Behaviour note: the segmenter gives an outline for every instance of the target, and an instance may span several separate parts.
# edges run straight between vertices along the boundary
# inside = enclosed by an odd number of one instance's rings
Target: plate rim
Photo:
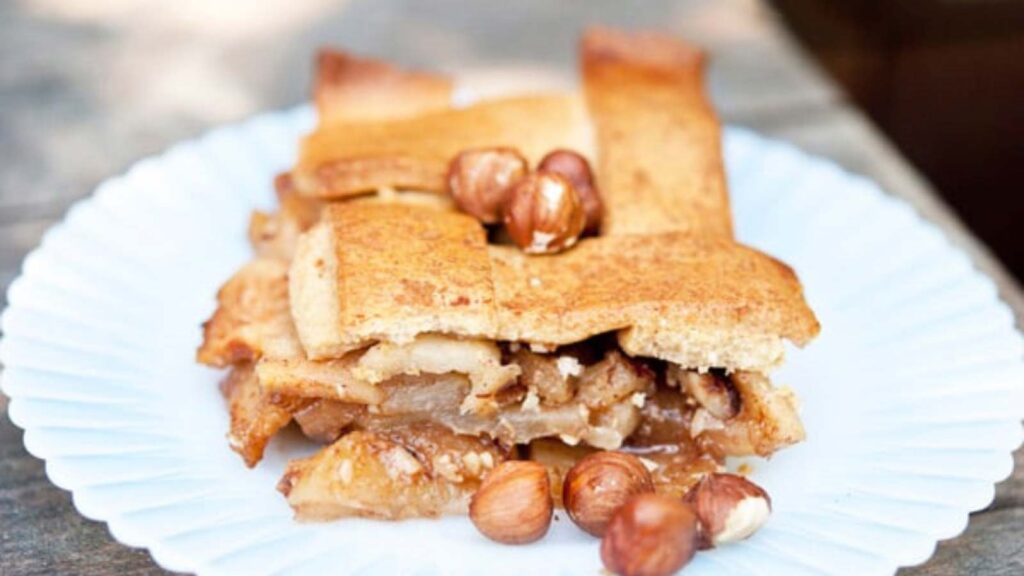
[[[59,221],[47,228],[38,244],[20,262],[16,276],[7,288],[7,303],[0,316],[0,366],[4,366],[5,352],[12,338],[7,320],[18,303],[12,297],[31,281],[30,270],[31,262],[41,257],[52,243],[52,238],[67,226],[76,214],[99,202],[133,174],[149,165],[164,162],[178,150],[192,148],[228,133],[235,132],[260,123],[286,122],[297,123],[308,122],[312,116],[312,107],[308,103],[288,108],[258,113],[241,120],[216,126],[195,137],[179,141],[160,152],[134,161],[125,171],[103,180],[88,194],[72,202]],[[8,371],[5,366],[0,373],[0,389],[8,398],[7,414],[12,423],[24,432],[22,443],[30,454],[44,462],[46,476],[52,484],[70,493],[75,510],[87,519],[104,523],[113,538],[128,547],[146,549],[156,564],[170,571],[191,572],[203,568],[203,573],[219,573],[211,566],[202,566],[176,552],[159,537],[145,537],[134,533],[130,525],[115,511],[90,508],[81,498],[82,484],[71,474],[67,474],[54,467],[54,459],[48,459],[33,440],[35,425],[19,416],[19,396],[10,392],[7,382]],[[995,289],[995,281],[981,270],[968,251],[954,243],[946,232],[926,217],[911,203],[886,191],[871,179],[848,170],[830,158],[809,153],[788,141],[762,135],[750,129],[726,123],[723,127],[723,147],[729,139],[749,139],[761,145],[784,149],[802,161],[817,163],[837,171],[845,178],[864,183],[890,207],[911,212],[915,224],[941,236],[945,248],[968,260],[970,266],[968,274]],[[1024,415],[1022,408],[1018,413],[1016,438],[1005,438],[1006,445],[1015,442],[1015,448],[1005,451],[1002,458],[1010,463],[1005,473],[989,474],[975,482],[985,482],[990,489],[983,503],[958,504],[956,512],[961,520],[960,527],[954,534],[933,540],[930,551],[913,563],[893,562],[893,569],[923,563],[931,557],[938,542],[961,535],[967,527],[970,513],[986,508],[995,498],[995,485],[1012,475],[1014,470],[1013,452],[1024,442],[1024,428],[1019,421]],[[996,289],[993,305],[1014,319],[1013,309],[999,295]],[[1011,319],[1011,327],[1019,349],[1024,345],[1024,337]]]

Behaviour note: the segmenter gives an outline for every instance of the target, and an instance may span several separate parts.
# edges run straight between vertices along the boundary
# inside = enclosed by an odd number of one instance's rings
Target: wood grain
[[[336,6],[280,0],[265,0],[272,18],[204,18],[179,4],[144,0],[133,11],[80,2],[46,3],[47,9],[32,9],[34,2],[0,3],[0,235],[0,286],[4,289],[16,275],[22,259],[73,200],[84,196],[104,177],[122,172],[131,162],[218,124],[306,99],[309,59],[317,45],[329,40],[367,53],[419,66],[477,69],[489,62],[542,62],[566,72],[573,68],[572,39],[586,21],[667,28],[711,49],[711,95],[725,119],[791,142],[877,181],[889,192],[909,202],[971,256],[976,266],[994,279],[1003,298],[1014,308],[1018,326],[1024,326],[1024,294],[1017,283],[960,223],[928,185],[799,50],[764,4],[745,0],[624,3],[611,0],[555,3],[537,0],[509,3],[403,2],[399,0],[363,0]],[[145,552],[124,547],[111,538],[103,524],[85,520],[72,508],[70,496],[47,481],[42,464],[24,451],[21,432],[6,417],[7,400],[0,396],[0,575],[36,574],[131,575],[164,574]],[[1024,451],[1018,451],[1014,476],[999,485],[993,505],[973,515],[966,533],[941,545],[927,564],[900,572],[905,575],[1024,574]],[[530,27],[509,26],[530,13]]]
[[[56,574],[107,575],[113,574],[134,575],[163,574],[167,573],[155,566],[146,551],[129,549],[113,540],[102,523],[92,522],[77,514],[71,504],[70,494],[54,487],[45,477],[42,462],[25,453],[22,443],[22,433],[12,425],[5,412],[0,418],[0,573],[5,575]]]

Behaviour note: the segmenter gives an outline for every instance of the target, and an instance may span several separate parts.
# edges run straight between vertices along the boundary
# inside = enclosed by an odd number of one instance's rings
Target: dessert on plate
[[[580,92],[516,95],[455,106],[453,80],[333,50],[318,55],[313,96],[319,123],[301,142],[296,165],[274,181],[281,207],[275,213],[253,213],[249,233],[255,256],[222,286],[196,357],[204,364],[229,370],[222,385],[230,410],[229,443],[249,467],[257,465],[270,438],[293,422],[321,450],[289,464],[279,487],[301,521],[355,516],[395,519],[465,513],[491,472],[506,462],[530,461],[543,468],[554,505],[561,505],[565,476],[581,459],[596,454],[632,454],[656,493],[691,498],[733,456],[767,456],[804,438],[793,392],[770,383],[770,372],[782,363],[785,340],[802,347],[820,328],[790,267],[734,240],[722,157],[721,127],[703,91],[704,54],[686,43],[663,35],[596,28],[586,32],[580,44]]]

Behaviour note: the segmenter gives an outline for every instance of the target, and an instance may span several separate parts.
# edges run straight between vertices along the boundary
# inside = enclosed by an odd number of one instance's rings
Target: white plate
[[[292,162],[297,138],[313,124],[308,108],[261,116],[178,146],[101,185],[93,197],[77,204],[25,262],[23,275],[11,286],[0,351],[11,420],[24,429],[26,448],[45,462],[52,482],[73,492],[74,503],[84,516],[107,522],[118,541],[149,549],[159,565],[174,570],[213,574],[343,573],[490,574],[558,573],[595,574],[600,567],[596,543],[561,517],[544,542],[524,547],[505,547],[483,540],[464,517],[396,523],[355,520],[316,525],[296,524],[274,487],[288,458],[304,448],[296,439],[275,440],[257,470],[247,470],[226,443],[227,416],[216,386],[220,374],[192,362],[201,323],[213,309],[215,289],[250,255],[244,235],[249,210],[273,206],[271,176]],[[794,351],[774,380],[794,386],[802,400],[808,441],[756,466],[754,477],[772,494],[776,512],[768,525],[748,542],[698,555],[687,574],[885,574],[929,558],[937,541],[962,532],[969,512],[989,504],[994,484],[1012,471],[1011,451],[1021,443],[1024,400],[1022,342],[992,284],[932,226],[870,183],[791,147],[731,128],[726,136],[726,155],[740,239],[788,261],[799,273],[824,328],[808,350]]]

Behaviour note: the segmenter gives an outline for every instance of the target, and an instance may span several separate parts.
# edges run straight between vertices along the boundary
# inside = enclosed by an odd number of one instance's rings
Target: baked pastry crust
[[[445,175],[450,159],[464,149],[498,145],[516,148],[533,164],[553,148],[588,149],[590,142],[585,110],[579,96],[560,95],[523,96],[482,102],[465,108],[431,111],[417,116],[391,118],[377,122],[341,121],[323,125],[302,140],[298,161],[292,173],[297,189],[305,196],[327,199],[339,199],[372,192],[383,187],[440,192],[445,191]]]
[[[588,29],[581,42],[583,91],[594,126],[597,152],[596,171],[606,209],[601,235],[643,234],[650,235],[665,232],[688,232],[706,237],[731,238],[732,226],[721,149],[721,126],[703,90],[704,52],[677,39],[652,32],[631,33],[605,28]]]
[[[229,442],[249,467],[257,464],[272,436],[293,421],[309,439],[329,445],[311,457],[293,461],[279,486],[300,519],[321,520],[353,515],[395,519],[464,512],[467,500],[489,468],[507,458],[532,458],[548,466],[555,487],[575,460],[598,448],[641,452],[661,493],[678,494],[729,456],[769,455],[804,438],[793,393],[771,385],[766,374],[782,362],[784,340],[803,346],[820,330],[790,267],[734,240],[722,165],[721,128],[703,92],[704,55],[689,44],[658,34],[591,29],[580,43],[583,94],[534,95],[485,101],[461,109],[451,105],[451,80],[340,52],[324,51],[318,56],[314,95],[320,121],[315,131],[301,142],[298,164],[275,180],[279,211],[253,214],[248,232],[256,255],[221,288],[196,359],[205,364],[230,369],[222,387],[230,412]],[[591,159],[605,206],[602,232],[557,255],[538,257],[489,242],[486,228],[454,207],[446,192],[445,172],[450,158],[464,149],[483,146],[514,146],[533,163],[555,148],[571,148]],[[683,383],[708,378],[719,383],[733,411],[715,410]]]
[[[324,48],[319,51],[316,58],[313,91],[313,98],[321,125],[339,121],[376,121],[384,119],[415,116],[429,111],[447,108],[451,102],[454,84],[450,78],[436,74],[401,69],[387,62],[353,55],[339,50]]]
[[[437,214],[427,220],[417,208],[403,205],[341,203],[328,207],[322,223],[303,238],[290,272],[291,309],[305,350],[312,360],[335,357],[378,341],[404,342],[427,332],[553,347],[580,342],[602,333],[617,332],[620,345],[630,355],[668,360],[691,368],[768,371],[781,363],[784,338],[802,346],[819,331],[793,270],[768,256],[725,239],[677,233],[599,237],[584,240],[568,252],[548,257],[532,257],[508,246],[487,246],[484,229],[475,219],[460,213]]]

